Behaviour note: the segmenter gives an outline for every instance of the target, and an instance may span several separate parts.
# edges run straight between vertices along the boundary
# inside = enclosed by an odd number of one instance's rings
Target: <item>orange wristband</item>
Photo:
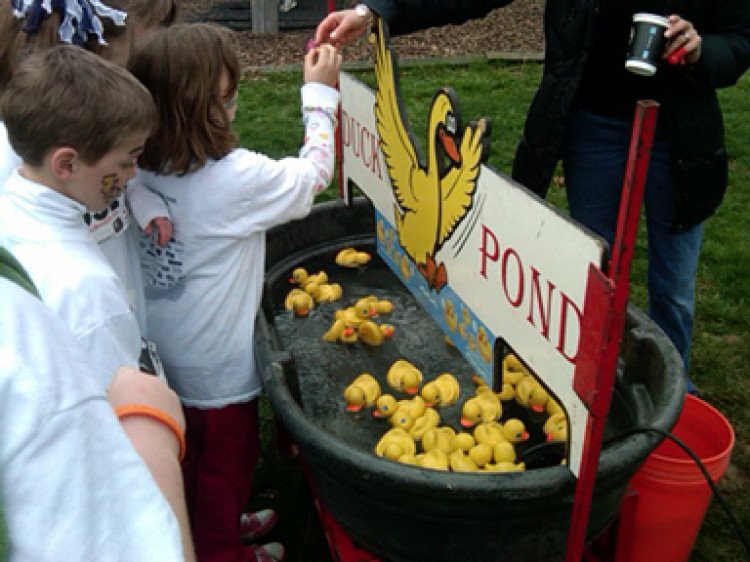
[[[114,410],[118,418],[122,418],[135,415],[140,415],[152,418],[162,423],[171,429],[178,441],[179,445],[178,460],[181,461],[184,455],[186,446],[184,432],[176,420],[164,411],[149,405],[136,403],[131,403],[117,406]]]

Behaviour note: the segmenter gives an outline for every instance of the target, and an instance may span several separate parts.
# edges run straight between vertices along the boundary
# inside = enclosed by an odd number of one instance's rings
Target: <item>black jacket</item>
[[[680,231],[691,227],[712,215],[722,200],[727,184],[727,157],[725,149],[723,121],[715,90],[719,88],[734,85],[750,65],[750,0],[663,0],[665,14],[677,13],[692,22],[703,39],[701,58],[697,64],[660,68],[659,73],[668,73],[668,87],[661,100],[659,119],[666,127],[670,138],[672,167],[676,189],[674,231]],[[545,63],[542,79],[531,103],[513,165],[512,178],[541,196],[545,196],[557,163],[560,159],[575,95],[586,63],[593,32],[598,24],[599,7],[604,0],[547,0],[545,12]],[[490,10],[509,4],[510,0],[364,0],[367,4],[387,22],[392,36],[446,23],[458,23],[486,15]]]

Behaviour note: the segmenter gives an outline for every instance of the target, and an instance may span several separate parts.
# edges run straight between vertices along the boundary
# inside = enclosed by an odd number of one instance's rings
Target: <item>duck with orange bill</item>
[[[358,375],[344,390],[344,396],[346,403],[346,411],[352,412],[356,412],[360,410],[365,406],[369,407],[374,405],[381,393],[381,389],[377,380],[369,373],[364,372]]]
[[[389,394],[383,394],[375,400],[375,408],[372,413],[374,417],[381,418],[388,418],[394,427],[398,425],[402,426],[406,425],[407,430],[411,427],[411,423],[405,422],[397,422],[395,416],[400,414],[408,418],[411,422],[424,414],[427,408],[423,399],[418,394],[410,399],[396,400],[394,396]]]
[[[449,406],[458,400],[460,393],[460,386],[455,376],[447,372],[438,375],[435,379],[424,384],[421,391],[421,395],[430,406]]]
[[[402,358],[396,360],[389,368],[386,374],[386,380],[388,384],[392,389],[413,395],[417,393],[422,382],[423,378],[422,372],[408,360]]]
[[[340,342],[350,344],[354,344],[358,339],[356,329],[343,320],[339,319],[334,321],[330,328],[323,334],[322,339],[327,342]]]
[[[564,412],[558,412],[549,416],[543,427],[543,430],[547,441],[567,441],[568,427],[568,423],[567,418]]]
[[[343,294],[342,286],[338,283],[324,283],[322,284],[314,284],[311,294],[317,303],[326,302],[333,302],[340,299]]]
[[[335,263],[341,267],[350,268],[356,268],[366,264],[371,260],[371,255],[367,252],[358,250],[352,247],[347,247],[338,252],[335,258]]]
[[[386,299],[381,299],[374,295],[369,295],[359,299],[356,304],[356,306],[360,306],[365,308],[369,317],[373,317],[382,314],[390,314],[393,310],[393,303]]]
[[[377,324],[370,320],[365,320],[359,324],[356,330],[358,340],[367,345],[373,347],[380,346],[384,341],[393,336],[395,329],[392,324]]]
[[[546,405],[550,397],[548,393],[537,379],[532,375],[527,375],[518,382],[515,387],[516,397],[516,403],[537,413],[544,413]]]
[[[293,288],[287,295],[285,299],[285,309],[293,311],[294,315],[302,317],[308,315],[315,305],[313,297],[304,291],[298,288]]]
[[[414,418],[408,431],[414,440],[421,440],[425,432],[430,429],[438,426],[441,420],[439,413],[433,408],[426,408],[424,412],[421,416]]]

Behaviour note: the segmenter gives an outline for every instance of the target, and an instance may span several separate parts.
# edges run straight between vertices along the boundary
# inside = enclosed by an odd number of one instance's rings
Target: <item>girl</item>
[[[263,283],[266,231],[273,226],[307,215],[315,195],[330,183],[334,167],[334,113],[340,97],[335,89],[341,57],[331,45],[314,49],[305,57],[302,107],[306,141],[298,157],[276,160],[237,146],[230,126],[237,110],[239,63],[229,31],[209,24],[181,24],[159,32],[131,58],[129,69],[152,92],[159,114],[158,129],[147,142],[139,163],[139,180],[166,199],[174,226],[173,236],[163,250],[146,239],[142,243],[149,335],[160,349],[169,379],[185,406],[188,441],[183,468],[198,560],[280,560],[285,555],[282,544],[242,547],[238,517],[249,498],[252,473],[258,455],[257,396],[262,392],[253,357],[253,331]]]

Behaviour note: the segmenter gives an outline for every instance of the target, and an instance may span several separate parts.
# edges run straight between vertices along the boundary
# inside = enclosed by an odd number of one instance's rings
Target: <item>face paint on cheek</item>
[[[101,179],[101,192],[104,200],[108,203],[115,199],[119,195],[122,190],[118,185],[117,180],[117,174],[111,173],[113,174],[108,174]]]

